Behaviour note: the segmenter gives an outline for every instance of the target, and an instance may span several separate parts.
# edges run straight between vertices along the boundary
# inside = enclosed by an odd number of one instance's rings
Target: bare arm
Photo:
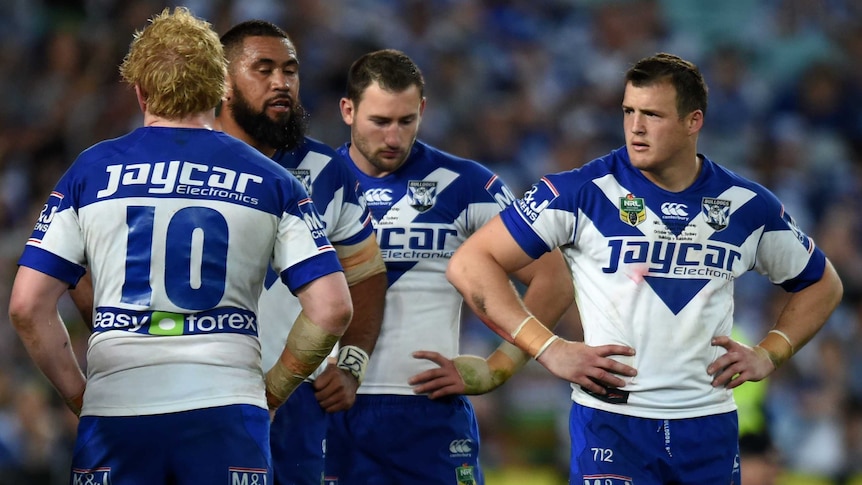
[[[84,322],[91,331],[93,330],[94,292],[90,271],[88,271],[79,281],[75,288],[69,290],[70,297],[82,316]]]
[[[382,323],[386,292],[388,284],[385,266],[374,234],[360,244],[349,247],[337,247],[340,259],[345,269],[354,308],[354,315],[350,325],[341,340],[341,346],[353,345],[363,349],[368,355],[372,354]]]
[[[374,235],[355,247],[337,247],[347,277],[353,308],[353,318],[340,340],[339,358],[336,366],[328,366],[314,382],[315,395],[322,408],[329,413],[349,409],[352,405],[368,359],[372,353],[382,324],[386,292],[388,284],[385,265],[382,260]]]
[[[57,309],[57,303],[68,287],[66,283],[27,267],[21,266],[18,271],[12,289],[9,305],[10,318],[28,353],[38,367],[51,382],[75,414],[80,414],[86,380],[74,354],[69,335]]]
[[[819,281],[804,289],[791,295],[772,330],[756,346],[750,347],[725,336],[713,338],[713,345],[723,346],[728,351],[707,368],[707,372],[714,376],[713,385],[734,388],[747,381],[759,381],[766,377],[784,363],[819,331],[840,302],[843,295],[843,285],[831,262],[827,260],[823,275]]]
[[[525,268],[532,260],[521,248],[504,226],[500,216],[496,216],[466,241],[454,254],[447,270],[447,278],[460,291],[471,308],[483,322],[508,341],[535,358],[553,374],[597,393],[607,392],[596,381],[610,387],[621,387],[626,383],[616,375],[635,376],[636,370],[607,357],[611,355],[634,355],[634,349],[619,345],[609,345],[590,347],[582,343],[566,341],[555,336],[531,314],[510,283],[507,275]],[[544,278],[543,273],[536,273],[534,278]]]
[[[460,355],[451,360],[437,352],[419,351],[412,355],[417,358],[430,360],[440,366],[412,376],[409,382],[417,394],[427,394],[433,399],[455,394],[475,395],[490,392],[504,383],[530,360],[530,356],[519,349],[505,340],[488,358],[470,355]],[[555,325],[574,300],[574,290],[569,270],[559,250],[555,250],[530,263],[513,274],[527,289],[524,296],[524,303],[540,321]]]
[[[329,333],[341,336],[345,331],[352,316],[352,307],[349,290],[343,273],[337,272],[326,275],[311,282],[304,286],[296,293],[304,313],[317,325]]]

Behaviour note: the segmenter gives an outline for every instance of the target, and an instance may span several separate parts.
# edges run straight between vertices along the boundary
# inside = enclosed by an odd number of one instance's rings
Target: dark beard
[[[237,124],[256,141],[274,148],[291,150],[298,146],[304,139],[308,122],[308,114],[299,101],[294,100],[290,111],[274,121],[261,111],[256,111],[244,97],[237,87],[233,86],[234,99],[230,103],[233,116]]]

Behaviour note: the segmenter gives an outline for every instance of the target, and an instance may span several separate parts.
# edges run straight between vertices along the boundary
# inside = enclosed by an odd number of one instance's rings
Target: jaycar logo
[[[171,161],[167,162],[122,164],[106,166],[108,178],[106,187],[97,192],[97,199],[114,195],[121,187],[139,185],[147,186],[147,192],[151,194],[170,194],[174,193],[186,195],[234,199],[253,204],[258,200],[245,194],[250,184],[260,184],[263,180],[262,176],[239,172],[225,168],[184,161]]]

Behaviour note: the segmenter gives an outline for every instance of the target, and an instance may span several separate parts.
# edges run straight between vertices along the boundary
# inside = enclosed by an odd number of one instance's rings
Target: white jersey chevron
[[[415,359],[410,355],[417,350],[437,351],[450,358],[458,355],[462,297],[446,279],[445,271],[452,254],[468,237],[515,198],[497,176],[476,162],[458,158],[417,141],[408,159],[398,171],[381,178],[370,177],[353,168],[364,190],[386,266],[389,285],[382,328],[363,383],[358,392],[364,394],[415,395],[407,381],[409,377],[436,366],[431,362]],[[349,159],[349,145],[343,145],[338,151]]]
[[[620,360],[638,369],[638,376],[627,380],[628,401],[624,404],[605,403],[573,386],[572,400],[584,405],[623,414],[652,418],[685,418],[731,411],[735,408],[731,391],[713,387],[705,368],[725,350],[710,344],[711,336],[730,335],[733,320],[733,282],[744,273],[754,269],[789,291],[798,291],[821,278],[826,258],[808,237],[798,229],[777,198],[765,188],[742,178],[704,158],[701,174],[692,186],[678,194],[661,190],[631,165],[624,147],[575,170],[544,177],[502,214],[503,222],[524,250],[535,258],[555,247],[561,247],[571,269],[587,345],[622,344],[635,348],[636,356]]]

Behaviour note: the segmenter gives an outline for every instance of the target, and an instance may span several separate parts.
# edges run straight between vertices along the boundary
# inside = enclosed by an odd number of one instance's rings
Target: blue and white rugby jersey
[[[58,183],[46,203],[19,263],[74,285],[88,266],[94,283],[94,331],[89,343],[84,415],[117,416],[156,414],[241,403],[265,407],[256,311],[267,268],[272,264],[289,288],[297,288],[322,276],[342,269],[324,232],[311,227],[318,214],[300,183],[284,169],[244,143],[222,133],[204,129],[147,127],[96,145],[83,152]]]
[[[462,296],[446,279],[445,271],[452,254],[470,235],[515,199],[512,193],[497,176],[476,162],[458,158],[417,141],[405,164],[398,171],[381,178],[367,176],[351,163],[365,194],[365,199],[372,214],[378,241],[387,268],[388,288],[382,328],[359,393],[415,395],[407,379],[417,373],[436,367],[432,362],[412,358],[412,352],[419,350],[436,351],[449,358],[458,355]],[[345,144],[337,151],[349,160],[349,145]]]
[[[637,356],[616,358],[638,369],[636,378],[626,378],[627,404],[611,404],[595,399],[573,384],[572,399],[583,405],[628,415],[651,418],[688,418],[735,410],[731,390],[713,388],[706,367],[726,351],[710,345],[711,337],[730,334],[733,321],[733,281],[745,272],[754,269],[788,291],[798,291],[819,280],[824,270],[825,257],[812,240],[798,229],[777,198],[764,187],[744,179],[703,157],[702,172],[692,186],[679,193],[665,191],[649,181],[631,165],[625,146],[574,171],[546,176],[501,215],[507,228],[526,252],[535,258],[559,245],[571,267],[586,343],[590,345],[619,344],[634,347]]]
[[[273,158],[278,163],[288,169],[303,185],[311,197],[321,216],[320,225],[333,245],[353,245],[361,242],[371,236],[373,229],[370,214],[361,195],[357,179],[334,149],[314,139],[306,138],[302,145],[291,151],[279,150]],[[289,332],[301,308],[299,301],[285,285],[279,282],[274,272],[270,270],[267,275],[264,290],[259,303],[259,313],[263,368],[267,370],[272,367],[282,352]],[[325,366],[325,361],[310,377],[316,377]]]

